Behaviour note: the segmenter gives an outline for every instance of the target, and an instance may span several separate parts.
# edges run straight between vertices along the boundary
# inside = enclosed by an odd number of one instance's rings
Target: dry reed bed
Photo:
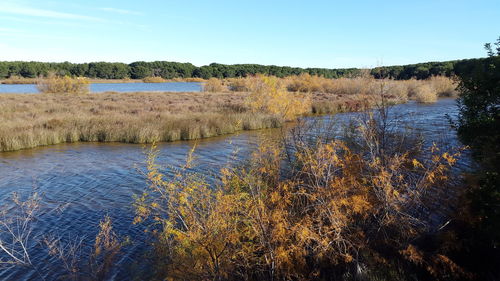
[[[283,123],[283,119],[275,115],[261,112],[253,112],[247,107],[248,93],[243,92],[219,93],[109,93],[74,95],[48,94],[0,94],[0,151],[11,151],[59,143],[85,141],[140,143],[150,143],[154,141],[169,141],[199,139],[233,133],[238,131],[280,127]],[[324,114],[359,110],[366,103],[367,97],[360,95],[345,97],[329,94],[313,93],[311,113]]]
[[[375,79],[371,76],[367,75],[358,77],[350,78],[329,79],[317,76],[313,76],[308,74],[303,74],[296,76],[292,76],[280,79],[289,91],[294,92],[303,92],[312,93],[316,95],[339,97],[350,97],[358,95],[365,96],[370,96],[382,94],[393,101],[400,103],[405,102],[409,99],[424,103],[435,102],[438,97],[457,97],[456,84],[451,78],[437,76],[424,80],[418,80],[414,79],[408,80]],[[214,78],[208,80],[203,89],[208,92],[219,92],[223,91],[240,92],[251,91],[259,86],[260,76],[255,77],[237,78],[233,78],[222,80]]]
[[[67,142],[86,141],[144,143],[156,141],[166,141],[185,140],[209,137],[232,133],[236,131],[277,127],[281,126],[282,121],[274,116],[262,113],[252,113],[243,106],[245,94],[189,93],[105,93],[101,94],[71,95],[29,94],[25,95],[15,94],[0,94],[0,151],[9,151]]]

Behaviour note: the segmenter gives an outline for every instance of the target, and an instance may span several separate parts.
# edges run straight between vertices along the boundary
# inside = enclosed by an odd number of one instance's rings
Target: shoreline
[[[106,84],[129,83],[176,83],[180,82],[185,83],[203,83],[207,81],[203,79],[185,78],[164,79],[164,81],[160,82],[144,82],[143,79],[99,79],[87,78],[90,84]],[[36,85],[38,78],[21,78],[17,79],[10,80],[8,79],[0,80],[0,84],[5,85]]]

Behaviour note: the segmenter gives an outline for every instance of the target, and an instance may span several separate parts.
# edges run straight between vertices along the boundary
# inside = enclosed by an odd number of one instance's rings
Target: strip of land
[[[251,111],[246,105],[247,93],[152,93],[110,93],[79,95],[21,94],[0,94],[0,151],[10,151],[60,143],[84,141],[143,143],[149,143],[155,141],[164,141],[187,140],[210,137],[233,133],[238,131],[280,127],[283,122],[278,116],[268,113]],[[360,97],[354,96],[346,98],[336,96],[326,97],[318,94],[317,98],[321,103],[323,109],[327,103],[329,112],[348,109],[344,106],[354,106]]]
[[[199,139],[233,133],[238,131],[280,127],[287,117],[276,113],[277,103],[285,101],[295,95],[283,96],[282,91],[308,97],[307,106],[299,114],[333,114],[338,112],[355,111],[365,109],[380,97],[391,103],[401,103],[411,99],[423,102],[433,102],[439,96],[451,96],[454,87],[447,78],[424,80],[395,81],[391,80],[376,80],[372,78],[333,79],[304,75],[275,81],[280,86],[274,90],[263,90],[279,97],[275,101],[265,96],[257,97],[251,93],[262,92],[263,77],[255,77],[222,81],[211,79],[205,84],[205,92],[185,93],[152,92],[83,94],[0,94],[0,151],[11,151],[67,142],[115,142],[138,143]],[[267,109],[251,100],[255,98],[258,103],[267,102]],[[66,85],[66,79],[49,80]],[[297,106],[305,105],[298,101]]]

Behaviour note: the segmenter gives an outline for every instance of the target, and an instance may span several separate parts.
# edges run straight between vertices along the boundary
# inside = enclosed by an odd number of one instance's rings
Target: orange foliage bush
[[[275,142],[264,141],[252,155],[248,168],[226,167],[221,172],[222,177],[219,186],[211,187],[199,175],[188,172],[192,162],[192,150],[185,166],[171,171],[172,177],[168,177],[155,162],[157,150],[153,148],[148,159],[149,191],[136,200],[136,224],[151,218],[159,227],[153,230],[157,238],[157,251],[168,256],[168,262],[162,265],[164,278],[175,280],[323,280],[342,276],[358,266],[389,264],[395,253],[407,257],[409,244],[432,227],[425,212],[440,206],[432,194],[448,187],[448,174],[457,154],[442,153],[435,146],[430,149],[428,157],[416,158],[407,153],[388,154],[381,158],[378,154],[368,155],[361,151],[356,152],[340,141],[318,142],[313,145],[293,142],[293,162],[289,168],[285,167],[283,147]],[[423,265],[420,256],[409,261]],[[295,167],[283,178],[282,171]]]

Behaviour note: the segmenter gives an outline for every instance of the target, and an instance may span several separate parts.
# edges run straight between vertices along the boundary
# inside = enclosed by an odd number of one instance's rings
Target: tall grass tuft
[[[73,94],[86,94],[90,92],[88,79],[84,78],[72,78],[68,76],[58,76],[54,74],[50,74],[48,77],[39,79],[36,86],[39,91],[43,93]]]
[[[216,78],[210,78],[203,86],[203,91],[208,92],[214,92],[212,93],[219,92],[223,92],[227,89],[226,88],[223,84],[222,81]]]

